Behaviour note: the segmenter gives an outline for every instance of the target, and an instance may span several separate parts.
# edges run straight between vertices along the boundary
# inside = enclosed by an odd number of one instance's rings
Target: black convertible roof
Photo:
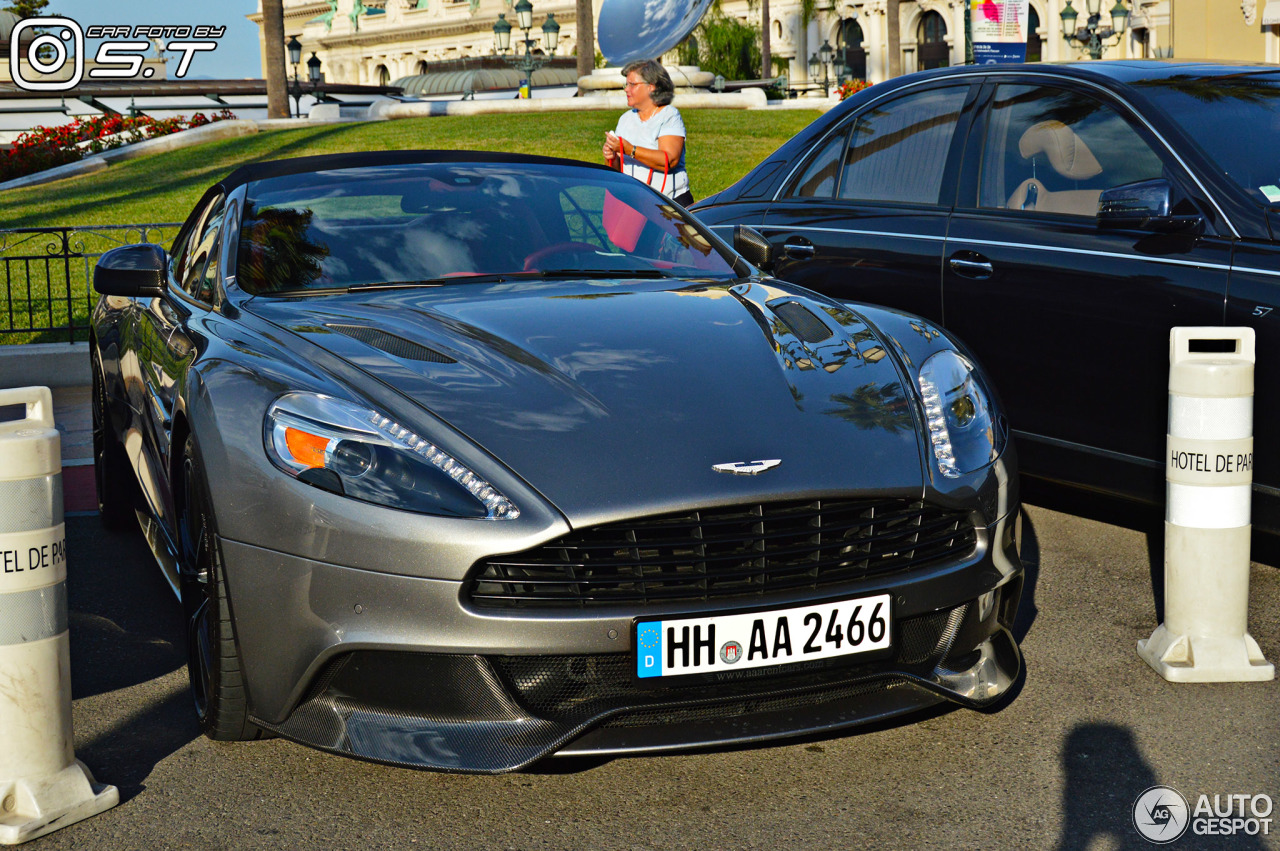
[[[495,163],[572,166],[595,168],[613,171],[602,164],[553,157],[482,151],[436,150],[395,150],[391,151],[368,151],[312,156],[260,162],[240,166],[219,183],[228,192],[245,183],[277,176],[340,169],[387,165],[426,163]]]

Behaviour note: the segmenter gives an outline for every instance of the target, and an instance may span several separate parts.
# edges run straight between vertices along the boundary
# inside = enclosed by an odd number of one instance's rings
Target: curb
[[[552,112],[572,112],[597,110],[617,112],[627,110],[625,93],[612,93],[605,95],[596,94],[586,97],[514,99],[467,101],[427,101],[407,103],[388,101],[375,103],[369,110],[370,118],[400,118],[424,116],[451,116],[514,113],[529,114]],[[676,94],[672,104],[682,109],[754,109],[767,107],[767,99],[764,92],[758,89],[747,89],[731,94]]]
[[[88,342],[73,343],[45,343],[14,345],[0,345],[0,388],[28,386],[69,387],[88,386],[91,382]]]

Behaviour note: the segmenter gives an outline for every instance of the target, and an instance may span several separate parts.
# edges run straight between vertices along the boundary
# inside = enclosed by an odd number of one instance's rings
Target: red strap
[[[664,163],[664,170],[663,179],[660,190],[665,194],[665,186],[670,170],[670,165],[669,154],[663,149]],[[625,140],[622,140],[618,155],[618,167],[620,172],[625,171]],[[651,167],[646,182],[650,186],[654,171]],[[633,143],[633,151],[636,149]]]
[[[665,194],[665,186],[668,174],[669,174],[669,154],[663,149],[664,159],[664,173],[660,191]],[[648,177],[646,181],[648,185],[650,185],[654,170],[650,167]]]

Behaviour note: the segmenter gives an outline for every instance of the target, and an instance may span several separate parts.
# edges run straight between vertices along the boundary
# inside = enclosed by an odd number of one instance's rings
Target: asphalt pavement
[[[93,515],[68,519],[70,619],[76,751],[101,780],[120,787],[119,807],[29,844],[33,849],[266,848],[705,849],[1000,848],[1135,849],[1151,847],[1133,827],[1133,802],[1151,785],[1169,784],[1195,807],[1200,795],[1280,795],[1280,682],[1202,685],[1167,684],[1137,657],[1134,645],[1158,624],[1151,565],[1162,545],[1143,519],[1120,526],[1032,505],[1026,512],[1024,558],[1031,573],[1018,626],[1027,668],[1013,700],[994,713],[947,708],[825,739],[809,739],[753,748],[603,760],[551,760],[528,772],[494,777],[453,776],[386,767],[317,752],[283,740],[221,745],[199,736],[188,698],[181,614],[139,535],[106,533]],[[1253,566],[1250,627],[1269,660],[1280,660],[1280,567]],[[1185,836],[1170,847],[1202,849],[1280,848],[1280,810],[1268,836]]]

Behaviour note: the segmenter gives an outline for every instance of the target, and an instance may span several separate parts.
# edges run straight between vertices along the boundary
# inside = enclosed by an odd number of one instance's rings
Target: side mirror
[[[1173,213],[1173,188],[1166,179],[1155,179],[1127,184],[1104,190],[1099,197],[1097,221],[1100,228],[1128,228],[1164,232],[1177,232],[1198,229],[1204,222],[1200,215],[1177,215]]]
[[[101,294],[134,297],[158,296],[163,294],[167,277],[167,259],[165,249],[155,244],[138,244],[117,247],[103,254],[95,267],[93,279],[94,289]]]
[[[765,271],[769,271],[773,264],[773,253],[771,244],[757,231],[749,226],[743,225],[735,225],[733,233],[733,247],[743,258],[756,267]]]

